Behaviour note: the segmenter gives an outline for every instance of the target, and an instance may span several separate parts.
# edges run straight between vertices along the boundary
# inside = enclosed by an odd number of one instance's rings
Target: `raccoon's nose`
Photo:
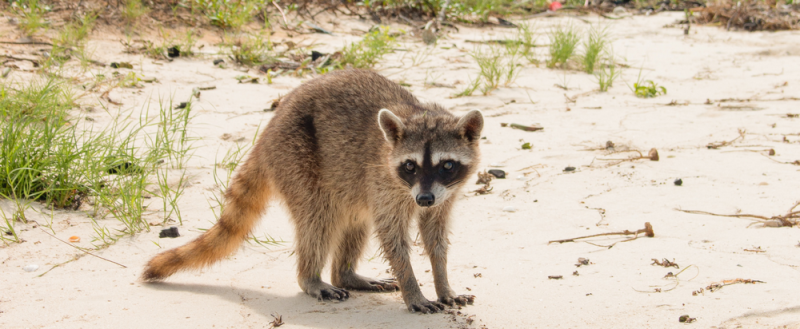
[[[428,207],[432,206],[435,202],[435,198],[433,194],[431,193],[422,193],[417,195],[416,200],[417,204],[420,206],[424,207]]]

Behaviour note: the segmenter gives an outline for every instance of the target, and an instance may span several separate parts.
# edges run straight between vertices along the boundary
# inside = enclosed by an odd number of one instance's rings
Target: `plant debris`
[[[800,210],[796,210],[799,205],[800,207],[800,201],[799,201],[793,205],[786,214],[771,217],[749,214],[736,214],[730,215],[724,214],[720,214],[697,210],[687,210],[677,209],[675,210],[693,214],[701,214],[724,217],[747,218],[753,219],[757,222],[762,223],[763,227],[790,227],[797,226],[800,219]]]
[[[655,258],[652,259],[653,263],[650,265],[656,265],[665,267],[674,267],[679,269],[680,268],[678,264],[665,258],[661,261]]]
[[[592,264],[589,259],[581,257],[580,257],[575,265],[577,267],[586,266]]]
[[[554,280],[558,280],[563,279],[563,276],[561,275],[552,275],[548,276],[548,279]]]
[[[592,235],[573,238],[568,239],[556,240],[549,241],[548,244],[557,243],[576,242],[575,240],[585,239],[590,238],[603,236],[622,235],[634,235],[634,237],[625,240],[619,241],[607,246],[594,244],[595,243],[587,242],[587,243],[602,247],[612,248],[616,243],[625,242],[634,240],[638,238],[640,234],[644,233],[648,237],[654,237],[654,232],[652,226],[649,222],[645,222],[645,228],[635,231],[631,231],[627,230],[620,232],[601,233]]]
[[[116,63],[118,62],[113,62],[108,65],[112,68],[120,68],[133,69],[133,65],[127,62],[122,62]]]
[[[724,280],[720,282],[716,282],[712,283],[703,289],[712,292],[714,292],[719,290],[725,286],[741,283],[744,284],[767,283],[759,280],[745,279],[738,278],[736,279],[728,280]]]
[[[485,170],[482,172],[478,172],[477,175],[478,175],[478,179],[475,184],[489,184],[491,180],[492,180],[494,176]]]
[[[656,148],[653,148],[649,151],[647,156],[644,156],[641,151],[636,150],[632,150],[629,152],[634,152],[638,153],[638,157],[635,156],[630,158],[624,159],[618,159],[612,158],[608,159],[604,158],[598,158],[598,160],[609,161],[620,161],[616,163],[627,161],[633,161],[643,159],[648,159],[652,161],[659,161],[660,159],[658,152]]]
[[[691,317],[688,315],[681,315],[679,318],[679,322],[682,323],[691,323],[696,321],[696,318]]]
[[[697,13],[696,22],[700,24],[719,24],[729,30],[732,28],[740,28],[748,31],[767,30],[771,31],[780,30],[791,30],[800,28],[800,17],[790,9],[784,8],[779,5],[770,5],[766,2],[751,0],[749,1],[722,1],[714,3],[709,3],[707,7],[703,8],[694,8],[690,11]]]
[[[715,142],[709,143],[707,146],[708,149],[718,149],[725,146],[731,145],[731,144],[740,140],[744,140],[746,132],[746,130],[742,129],[738,129],[739,136],[729,141]]]
[[[530,132],[543,130],[544,129],[542,126],[536,125],[530,125],[530,126],[514,123],[509,124],[503,123],[501,123],[501,127],[505,127],[508,126],[511,128]]]
[[[270,328],[275,328],[279,327],[284,324],[285,324],[282,320],[282,315],[275,313],[277,314],[271,314],[271,315],[274,319],[268,324],[270,324]]]

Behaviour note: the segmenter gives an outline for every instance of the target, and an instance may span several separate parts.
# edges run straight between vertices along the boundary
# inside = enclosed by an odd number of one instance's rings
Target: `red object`
[[[562,5],[560,2],[556,1],[549,3],[548,9],[551,11],[555,11],[562,7]]]

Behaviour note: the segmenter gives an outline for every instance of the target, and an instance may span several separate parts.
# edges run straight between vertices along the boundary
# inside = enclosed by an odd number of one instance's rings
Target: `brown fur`
[[[446,271],[448,219],[455,197],[450,197],[433,207],[423,208],[416,204],[408,183],[397,177],[398,159],[404,154],[425,149],[456,153],[472,162],[464,165],[456,180],[447,187],[447,195],[455,195],[463,184],[463,178],[474,173],[478,157],[478,139],[483,122],[479,112],[470,113],[461,120],[435,104],[421,104],[406,90],[376,73],[360,70],[345,70],[328,74],[303,84],[282,99],[274,117],[235,176],[226,194],[226,205],[218,223],[207,232],[187,245],[159,254],[147,264],[143,277],[147,281],[162,280],[180,270],[204,267],[234,252],[250,232],[273,196],[281,198],[287,206],[296,229],[295,248],[298,259],[298,283],[307,294],[319,298],[344,300],[349,297],[348,289],[378,291],[400,290],[410,311],[435,312],[449,305],[470,303],[475,296],[457,296],[449,286]],[[429,301],[421,294],[410,264],[408,228],[413,218],[418,218],[420,231],[433,268],[438,301]],[[396,280],[376,280],[359,276],[354,272],[373,226],[378,235],[383,253],[392,267]],[[322,282],[320,274],[330,254],[333,254],[332,285]],[[383,108],[390,110],[396,116],[377,114]]]

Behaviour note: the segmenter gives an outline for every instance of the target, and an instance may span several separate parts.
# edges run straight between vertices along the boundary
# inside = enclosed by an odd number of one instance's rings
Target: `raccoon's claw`
[[[372,285],[379,291],[385,291],[390,292],[394,291],[398,291],[401,289],[397,283],[396,279],[392,278],[388,278],[390,279],[385,279],[373,280],[369,282]]]
[[[453,307],[457,305],[460,306],[471,305],[474,303],[475,297],[474,295],[460,295],[453,297],[443,297],[439,298],[439,302],[444,303]]]
[[[412,312],[418,312],[426,314],[436,313],[444,310],[448,307],[446,305],[437,301],[430,301],[424,300],[421,302],[414,302],[409,304],[409,310]]]
[[[330,288],[324,288],[319,291],[318,300],[322,301],[323,300],[332,300],[343,301],[349,299],[349,293],[347,290],[336,288],[331,286]]]

